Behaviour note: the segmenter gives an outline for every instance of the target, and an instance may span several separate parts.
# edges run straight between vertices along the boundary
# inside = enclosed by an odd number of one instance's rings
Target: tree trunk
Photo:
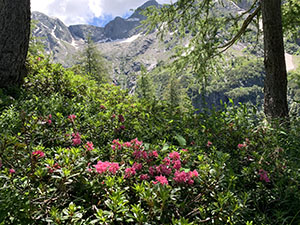
[[[12,86],[20,85],[27,73],[25,65],[26,58],[29,44],[30,28],[30,19],[31,15],[30,10],[30,0],[0,0],[0,68],[0,88],[6,88]]]
[[[264,61],[266,73],[264,89],[264,111],[266,116],[272,118],[284,118],[288,117],[287,92],[287,74],[284,54],[283,35],[282,27],[281,8],[281,0],[261,0],[262,8],[263,31],[264,35]]]

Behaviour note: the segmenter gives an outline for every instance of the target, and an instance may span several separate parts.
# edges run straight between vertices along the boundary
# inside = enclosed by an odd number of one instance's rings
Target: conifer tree
[[[97,48],[96,44],[93,41],[90,36],[87,39],[85,48],[83,50],[80,54],[79,58],[79,62],[82,72],[86,74],[99,83],[104,83],[109,81],[108,63],[103,57],[100,52]]]
[[[151,80],[151,75],[148,73],[147,72],[145,67],[143,65],[141,68],[141,74],[140,74],[137,82],[136,93],[138,97],[149,101],[155,100],[155,93],[152,78]]]

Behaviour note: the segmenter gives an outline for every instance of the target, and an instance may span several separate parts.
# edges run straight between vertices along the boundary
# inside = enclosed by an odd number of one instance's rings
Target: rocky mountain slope
[[[123,44],[125,49],[128,47],[128,43],[135,41],[137,37],[141,37],[140,31],[137,27],[139,26],[141,21],[146,18],[139,12],[149,6],[154,6],[159,7],[159,4],[154,0],[150,0],[137,9],[135,11],[130,17],[126,19],[118,17],[111,21],[104,27],[98,27],[90,25],[72,25],[68,27],[60,20],[56,18],[52,18],[40,12],[32,12],[32,20],[35,21],[35,28],[33,31],[33,36],[38,37],[40,41],[44,43],[46,52],[52,54],[54,61],[61,63],[65,66],[69,66],[74,62],[73,55],[84,46],[88,36],[91,36],[92,40],[99,46],[99,48],[104,50],[104,56],[110,59],[114,57],[110,54],[107,55],[107,43],[112,43],[111,45],[123,48]],[[146,48],[149,43],[154,41],[146,41],[147,43],[141,45]],[[137,52],[144,52],[146,49],[138,49]],[[125,39],[130,38],[132,39],[125,40]]]

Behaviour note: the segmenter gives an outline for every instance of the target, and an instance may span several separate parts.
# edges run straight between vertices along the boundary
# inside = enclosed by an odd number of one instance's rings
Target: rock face
[[[70,27],[69,25],[69,30],[75,40],[87,40],[87,38],[90,34],[92,40],[95,42],[100,42],[106,39],[105,38],[104,28],[90,25],[71,25]]]
[[[33,31],[33,36],[38,37],[41,42],[45,45],[45,49],[47,53],[51,53],[55,62],[61,63],[65,66],[69,66],[73,64],[74,60],[72,55],[73,55],[84,46],[88,36],[90,36],[95,43],[102,49],[101,44],[112,42],[119,42],[118,48],[122,48],[122,42],[127,48],[129,43],[135,40],[140,31],[137,27],[140,25],[142,20],[147,18],[141,14],[142,10],[150,6],[161,7],[155,0],[150,0],[138,8],[130,17],[126,19],[118,17],[111,21],[104,27],[99,27],[91,25],[72,25],[68,27],[60,20],[56,18],[51,18],[44,14],[39,12],[32,12],[32,20],[35,21],[35,28]],[[145,52],[144,49],[138,49],[136,55],[140,52]],[[103,55],[107,58],[111,58],[110,52],[108,51],[108,55]],[[125,40],[129,38],[133,38],[130,40]]]

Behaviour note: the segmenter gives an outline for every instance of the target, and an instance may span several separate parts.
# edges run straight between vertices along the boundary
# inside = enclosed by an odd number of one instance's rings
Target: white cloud
[[[56,17],[62,20],[65,24],[69,25],[74,24],[86,24],[92,21],[93,17],[104,17],[104,15],[121,16],[126,14],[130,9],[134,9],[142,5],[147,0],[31,0],[31,7],[32,11],[39,11],[48,15],[49,16]],[[159,3],[169,3],[171,0],[158,0]]]

